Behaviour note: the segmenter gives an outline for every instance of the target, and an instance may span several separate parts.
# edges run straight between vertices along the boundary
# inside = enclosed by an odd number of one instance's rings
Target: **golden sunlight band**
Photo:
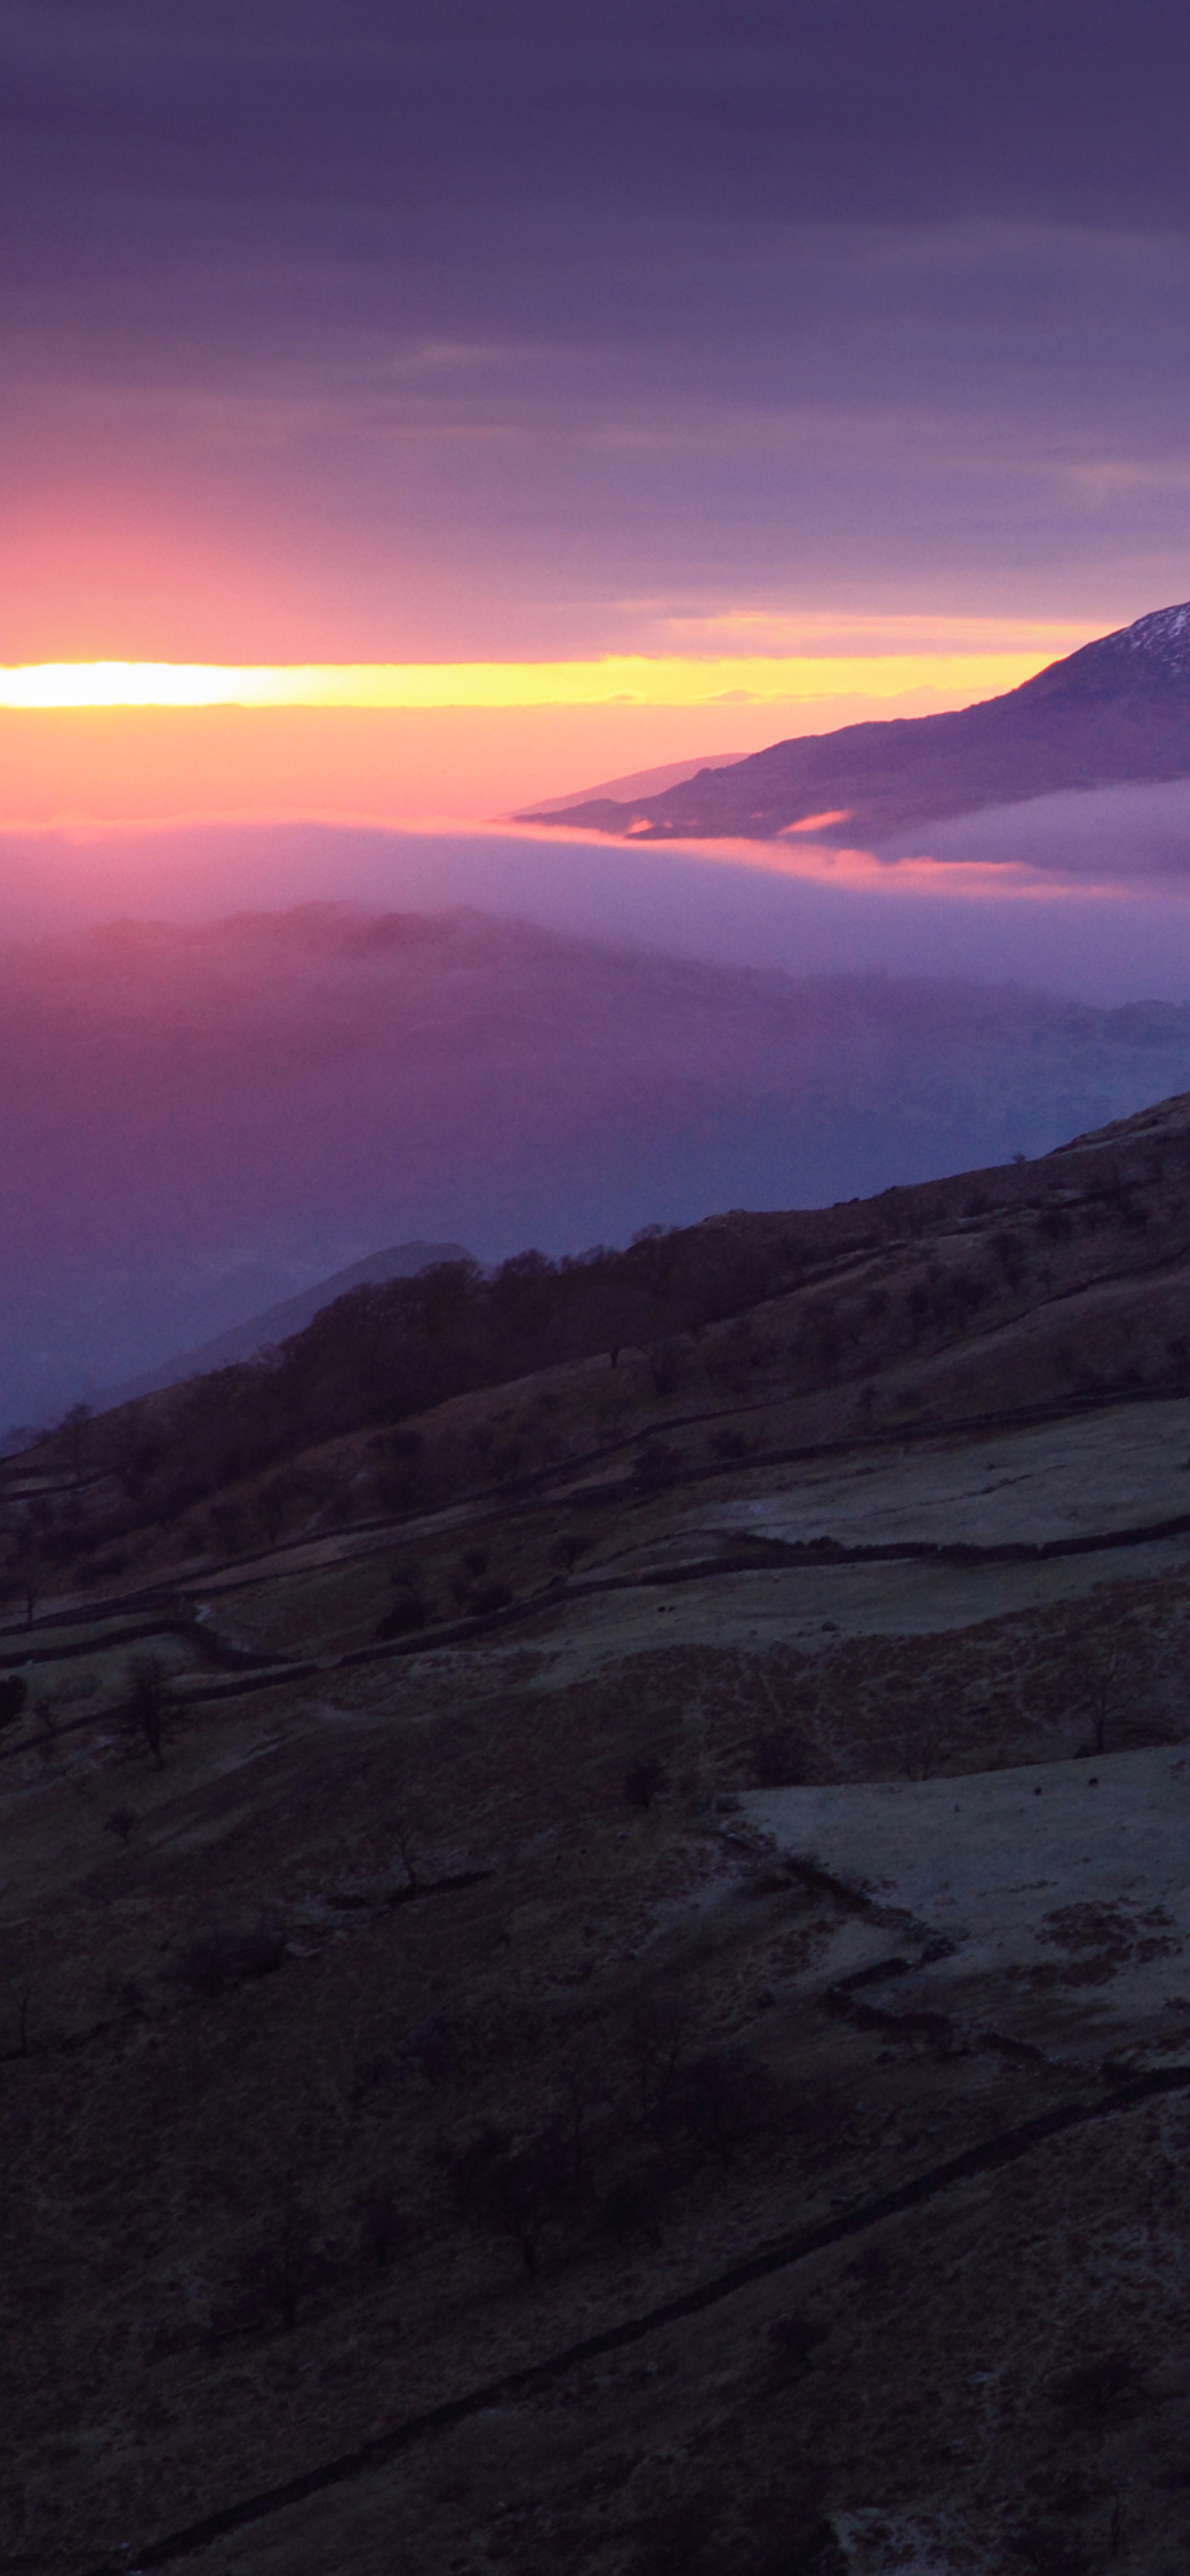
[[[41,664],[0,670],[0,708],[14,710],[97,707],[295,706],[383,708],[514,707],[615,704],[674,706],[815,699],[853,691],[892,697],[919,689],[946,689],[968,701],[1017,687],[1053,657],[1049,650],[777,657],[610,656],[586,661],[533,663],[359,664],[243,667],[116,661]]]

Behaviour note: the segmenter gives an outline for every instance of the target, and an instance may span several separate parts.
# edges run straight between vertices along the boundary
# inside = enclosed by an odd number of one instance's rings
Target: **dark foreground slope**
[[[50,2576],[190,2564],[253,2576],[364,2576],[411,2564],[433,2576],[893,2576],[893,2570],[1165,2576],[1190,2543],[1190,2349],[1185,2306],[1190,1784],[1190,1098],[1046,1157],[811,1215],[730,1218],[651,1244],[657,1300],[724,1266],[769,1263],[768,1295],[702,1322],[655,1309],[649,1334],[332,1437],[293,1461],[287,1496],[262,1469],[171,1519],[130,1469],[130,1428],[190,1437],[161,1396],[8,1467],[9,1522],[92,1550],[91,1587],[32,1594],[0,1636],[0,1675],[28,1685],[0,1733],[0,2146],[6,2178],[4,2564]],[[424,1490],[399,1508],[382,1481],[415,1468]]]
[[[707,770],[658,794],[621,801],[605,798],[567,807],[570,824],[644,839],[737,837],[765,839],[819,816],[818,837],[867,846],[909,828],[1061,791],[1190,776],[1190,604],[1153,613],[1063,659],[1004,696],[952,713],[847,726],[831,733],[782,742],[730,766]],[[552,809],[519,818],[547,821]]]

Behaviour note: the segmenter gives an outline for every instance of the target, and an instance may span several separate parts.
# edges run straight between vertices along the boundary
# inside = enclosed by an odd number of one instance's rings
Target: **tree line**
[[[798,1284],[803,1272],[796,1245],[784,1234],[745,1237],[728,1228],[653,1229],[620,1252],[603,1248],[555,1260],[530,1250],[487,1272],[469,1259],[435,1265],[410,1279],[357,1287],[320,1312],[304,1330],[272,1350],[185,1384],[167,1405],[137,1406],[92,1424],[94,1469],[115,1475],[135,1519],[168,1519],[221,1487],[278,1466],[331,1438],[363,1429],[392,1427],[456,1396],[605,1351],[614,1365],[623,1351],[656,1345],[679,1333],[694,1333]],[[415,1448],[397,1442],[392,1451],[388,1508],[417,1507]]]

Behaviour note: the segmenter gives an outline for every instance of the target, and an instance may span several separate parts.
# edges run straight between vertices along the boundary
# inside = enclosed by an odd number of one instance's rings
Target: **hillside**
[[[1190,1701],[1190,1094],[1043,1156],[816,1212],[722,1217],[603,1258],[599,1323],[637,1334],[575,1351],[574,1272],[515,1264],[486,1283],[458,1264],[435,1273],[438,1365],[470,1382],[420,1410],[370,1363],[411,1353],[425,1281],[355,1291],[290,1345],[291,1395],[316,1388],[324,1436],[287,1457],[173,1504],[169,1481],[203,1421],[202,1381],[76,1425],[3,1470],[12,1600],[1,1660],[0,1796],[0,2132],[8,2187],[0,2289],[7,2329],[5,2566],[61,2576],[194,2563],[249,2576],[359,2576],[410,2563],[434,2576],[880,2576],[1173,2570],[1190,2542],[1190,2348],[1184,2299]]]
[[[393,1246],[369,1256],[235,1326],[193,1350],[178,1353],[144,1376],[123,1386],[102,1390],[95,1402],[104,1410],[181,1381],[246,1361],[307,1327],[319,1312],[355,1287],[381,1285],[442,1263],[470,1258],[465,1248],[457,1244],[420,1242]]]
[[[659,793],[618,800],[604,796],[569,805],[566,819],[576,826],[643,839],[739,837],[764,840],[814,822],[816,838],[868,847],[906,829],[1069,790],[1190,776],[1190,603],[1154,612],[1064,658],[1005,695],[956,712],[851,725],[829,733],[783,741],[732,765],[704,771]],[[523,821],[546,821],[558,810],[553,806],[520,816]]]

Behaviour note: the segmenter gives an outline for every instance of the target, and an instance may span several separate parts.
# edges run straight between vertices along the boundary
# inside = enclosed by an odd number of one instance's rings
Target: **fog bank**
[[[0,834],[0,941],[128,917],[190,923],[313,900],[352,900],[386,908],[425,910],[471,904],[491,914],[718,962],[781,967],[791,974],[852,971],[1005,980],[1098,1004],[1190,998],[1190,783],[1043,799],[936,827],[923,848],[865,856],[805,844],[639,847],[573,834],[439,827],[411,830],[317,822],[203,824]]]

